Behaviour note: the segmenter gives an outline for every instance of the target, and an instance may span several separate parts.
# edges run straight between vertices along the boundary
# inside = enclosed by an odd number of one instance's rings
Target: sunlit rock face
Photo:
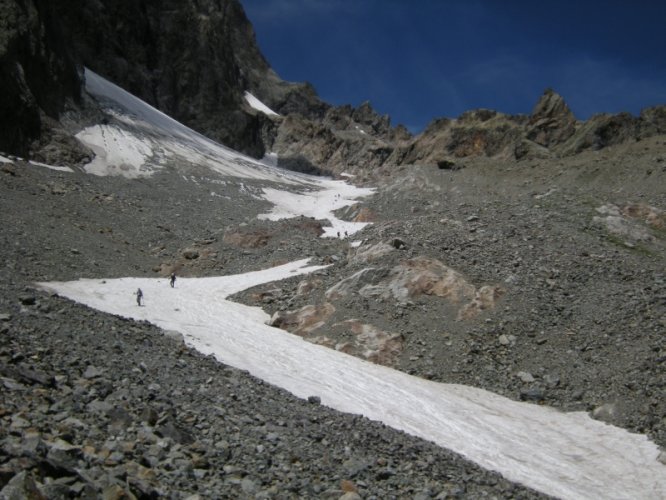
[[[366,267],[339,281],[324,292],[325,303],[309,304],[294,310],[275,311],[269,324],[300,336],[309,341],[321,345],[383,365],[393,366],[404,350],[405,340],[401,333],[394,333],[369,322],[356,318],[340,320],[340,315],[345,309],[345,301],[360,297],[366,300],[378,301],[389,304],[404,305],[420,296],[429,296],[441,299],[447,303],[446,309],[452,320],[461,321],[471,320],[483,312],[494,308],[504,293],[500,286],[485,285],[477,288],[466,280],[461,274],[435,259],[424,257],[419,257],[404,261],[393,267]],[[354,257],[356,263],[379,259],[389,253],[394,251],[396,247],[383,243],[360,249]],[[305,295],[321,286],[321,280],[307,280],[300,282],[297,288],[297,295]]]
[[[325,303],[321,305],[307,305],[295,311],[277,311],[272,317],[269,323],[271,325],[301,336],[305,336],[324,325],[326,322],[335,311],[335,307],[329,303]]]
[[[592,217],[593,223],[603,228],[611,235],[622,240],[625,245],[631,247],[639,243],[661,243],[659,239],[655,237],[655,230],[663,230],[666,226],[666,213],[658,208],[642,203],[638,204],[632,203],[621,208],[613,204],[606,204],[595,209],[599,215]]]
[[[320,305],[307,305],[297,310],[291,311],[278,311],[272,317],[269,324],[303,337],[310,342],[321,345],[383,365],[392,366],[403,350],[405,340],[401,334],[384,331],[370,324],[364,323],[356,319],[351,319],[329,325],[331,317],[336,309],[331,303],[325,303]],[[331,329],[335,331],[337,340],[326,333]]]

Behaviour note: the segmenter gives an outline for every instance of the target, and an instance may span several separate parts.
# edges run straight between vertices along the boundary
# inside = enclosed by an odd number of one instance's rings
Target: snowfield
[[[263,198],[275,205],[271,213],[259,215],[259,219],[276,220],[301,216],[312,217],[316,219],[327,219],[332,225],[324,227],[323,237],[343,237],[359,231],[370,223],[364,222],[350,222],[339,219],[334,215],[334,211],[354,203],[357,198],[370,195],[375,191],[371,188],[360,188],[340,181],[322,180],[318,183],[320,189],[299,193],[269,188],[265,188]]]
[[[363,415],[455,451],[485,468],[499,472],[507,478],[551,495],[563,498],[652,499],[666,498],[666,467],[658,461],[659,448],[645,437],[592,419],[584,412],[563,413],[547,407],[517,402],[477,388],[432,382],[307,342],[298,337],[264,324],[270,318],[262,310],[228,301],[227,296],[256,285],[318,270],[320,266],[306,267],[306,259],[274,268],[240,275],[209,278],[179,278],[174,289],[170,287],[167,279],[129,278],[39,284],[42,288],[102,311],[137,320],[146,320],[164,329],[182,332],[188,345],[229,365],[248,371],[262,380],[285,389],[302,398],[319,396],[323,404],[341,411]],[[145,306],[137,307],[133,293],[141,287],[145,298]]]
[[[98,156],[86,167],[86,171],[98,175],[122,175],[129,178],[148,176],[166,166],[168,162],[177,161],[205,166],[225,176],[272,181],[278,178],[281,183],[294,185],[310,184],[306,177],[288,171],[272,169],[262,163],[219,144],[180,123],[88,69],[85,69],[86,90],[107,107],[106,111],[114,120],[108,124],[89,127],[77,134],[77,138],[90,147]]]

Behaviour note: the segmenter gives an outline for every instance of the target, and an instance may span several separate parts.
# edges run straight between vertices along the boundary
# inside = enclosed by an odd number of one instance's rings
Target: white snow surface
[[[114,175],[122,175],[129,178],[136,178],[150,174],[154,169],[149,167],[148,160],[153,156],[153,149],[150,141],[141,138],[119,127],[112,125],[97,125],[87,128],[77,134],[77,138],[95,152],[95,158],[85,166],[86,172],[99,176]]]
[[[584,412],[564,413],[546,407],[513,401],[484,390],[460,385],[442,384],[415,377],[320,346],[309,343],[298,337],[266,325],[268,317],[262,310],[226,301],[229,295],[259,284],[314,271],[322,267],[306,267],[306,259],[270,269],[239,275],[205,278],[179,278],[173,290],[166,279],[137,278],[41,283],[41,287],[105,312],[139,320],[146,320],[166,330],[180,331],[189,345],[206,354],[213,354],[219,361],[244,370],[299,397],[319,396],[323,404],[341,411],[362,415],[431,441],[461,454],[485,468],[497,471],[509,479],[560,498],[619,499],[666,499],[666,467],[658,462],[659,448],[645,437],[592,419]],[[137,307],[133,293],[139,286],[144,292],[145,306]]]
[[[109,107],[104,111],[115,119],[110,124],[90,126],[76,135],[98,155],[86,168],[88,172],[98,175],[123,175],[129,178],[147,176],[164,167],[169,162],[188,162],[208,167],[226,176],[274,181],[290,185],[308,183],[307,177],[297,173],[268,167],[258,161],[215,142],[180,123],[88,69],[85,69],[86,90]]]
[[[358,198],[371,195],[375,190],[368,188],[359,188],[344,182],[288,171],[277,167],[277,155],[271,152],[261,160],[256,160],[221,145],[185,126],[86,68],[86,90],[110,107],[105,111],[114,119],[112,124],[89,126],[76,136],[96,153],[95,159],[84,167],[87,172],[97,175],[122,175],[128,178],[147,177],[170,162],[187,162],[208,167],[225,176],[268,181],[284,186],[284,189],[265,188],[262,198],[276,205],[273,210],[261,218],[273,220],[303,216],[329,220],[332,225],[325,227],[324,237],[336,237],[338,232],[342,235],[355,233],[369,223],[344,222],[334,215],[333,211],[355,203]]]
[[[265,188],[263,198],[275,205],[270,213],[258,215],[260,219],[275,220],[296,217],[301,215],[318,219],[328,219],[332,225],[323,227],[324,231],[323,237],[337,237],[339,232],[341,237],[352,234],[358,231],[370,223],[364,222],[352,222],[341,220],[334,215],[333,211],[356,203],[357,198],[374,194],[374,188],[363,188],[348,184],[343,181],[336,181],[328,179],[321,179],[318,184],[320,189],[306,191],[298,193],[290,191],[269,188]]]
[[[274,111],[266,105],[256,97],[248,91],[245,91],[244,96],[249,105],[253,108],[269,116],[281,116]]]
[[[65,166],[57,166],[35,161],[29,159],[28,163],[35,166],[45,167],[46,168],[57,171],[73,173],[73,169],[69,167]],[[0,156],[0,163],[12,163],[14,162],[10,159],[1,155]],[[21,157],[17,159],[22,160]]]

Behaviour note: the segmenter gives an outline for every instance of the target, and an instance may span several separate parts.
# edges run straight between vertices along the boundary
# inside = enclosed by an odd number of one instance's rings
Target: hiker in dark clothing
[[[143,298],[143,293],[141,289],[139,288],[138,287],[136,294],[137,305],[140,306],[142,305],[141,302]]]
[[[173,289],[174,288],[176,279],[176,277],[175,273],[171,273],[170,280],[170,285]]]

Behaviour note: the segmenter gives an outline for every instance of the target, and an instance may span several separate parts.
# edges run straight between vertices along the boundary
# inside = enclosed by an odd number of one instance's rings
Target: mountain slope
[[[469,111],[454,119],[436,117],[421,134],[413,137],[402,127],[391,128],[389,117],[380,117],[367,103],[356,109],[340,107],[329,110],[322,120],[304,118],[297,115],[288,117],[281,122],[271,149],[285,158],[283,163],[288,166],[290,159],[299,158],[301,164],[310,164],[322,170],[338,173],[345,171],[368,177],[380,177],[390,175],[398,166],[417,165],[433,165],[445,169],[459,168],[467,159],[486,158],[527,160],[573,156],[588,150],[599,150],[609,146],[642,139],[666,133],[666,107],[658,106],[644,110],[638,118],[627,114],[594,116],[585,122],[576,120],[561,96],[548,88],[537,103],[531,115],[507,115],[488,109]]]
[[[88,175],[75,168],[65,171],[3,158],[2,176],[3,259],[0,294],[3,347],[0,351],[2,425],[0,454],[2,494],[20,497],[41,493],[48,497],[120,496],[188,498],[192,495],[221,498],[342,496],[353,493],[380,496],[464,492],[473,496],[501,492],[520,498],[543,498],[538,493],[511,483],[433,445],[353,415],[342,415],[312,401],[299,400],[282,391],[197,353],[145,323],[131,324],[121,318],[95,312],[33,289],[33,281],[136,274],[155,277],[175,270],[180,277],[256,270],[300,253],[321,254],[322,262],[347,246],[339,238],[319,239],[322,221],[300,218],[275,223],[256,219],[270,207],[259,197],[267,186],[284,188],[284,172],[276,171],[273,182],[235,171],[234,157],[220,158],[230,169],[213,169],[171,156],[162,167],[137,178]],[[151,124],[160,119],[167,125],[166,138],[186,132],[161,115],[138,111],[123,119],[115,105],[103,126],[126,128],[105,143],[110,150],[139,130],[148,137],[148,127],[136,124],[138,117]],[[263,234],[265,244],[239,251],[237,235]],[[250,169],[263,167],[238,153]],[[183,151],[198,137],[187,134]],[[312,188],[297,185],[298,195],[307,194]],[[321,185],[321,179],[309,179],[308,185]],[[134,305],[130,289],[126,298]],[[107,99],[114,88],[105,89]]]
[[[185,160],[205,139],[176,125],[162,114],[142,112],[126,101],[129,117],[111,105],[105,121],[93,126],[124,131],[103,143],[109,152],[121,138],[185,139],[184,156],[150,153],[137,169],[147,174],[137,179],[89,176],[77,168],[68,173],[18,161],[6,162],[2,170],[3,259],[2,318],[7,348],[0,352],[4,385],[3,402],[3,462],[24,492],[33,483],[20,471],[29,471],[42,488],[72,495],[131,492],[136,495],[201,495],[313,497],[357,492],[362,496],[496,495],[531,499],[539,494],[479,469],[461,458],[357,417],[341,416],[312,402],[299,402],[232,369],[222,367],[160,336],[153,328],[89,311],[32,289],[34,281],[71,280],[83,277],[165,276],[175,269],[180,277],[244,273],[314,254],[316,264],[335,264],[308,281],[298,277],[242,292],[236,299],[263,307],[274,316],[335,309],[327,318],[310,316],[309,328],[296,332],[304,338],[429,379],[486,388],[513,399],[592,413],[598,418],[643,434],[664,446],[662,381],[663,255],[663,136],[570,158],[521,162],[477,159],[460,171],[423,167],[399,169],[364,206],[340,207],[338,218],[375,221],[351,238],[319,238],[328,222],[301,217],[273,222],[256,217],[272,210],[266,194],[284,190],[291,177],[295,204],[302,203],[324,181],[279,171],[274,179],[247,174],[266,167],[220,146],[217,151],[227,170]],[[105,107],[117,89],[88,80]],[[158,122],[166,125],[167,134],[150,129]],[[132,289],[124,297],[133,308]],[[538,432],[525,438],[540,441]]]
[[[64,5],[17,1],[3,54],[11,91],[3,124],[22,123],[10,146],[59,163],[48,167],[1,157],[3,249],[0,369],[2,373],[2,485],[15,480],[21,497],[37,484],[54,496],[117,494],[189,496],[206,483],[204,495],[312,497],[357,492],[363,496],[496,495],[531,499],[539,494],[482,470],[456,456],[357,417],[342,416],[312,403],[300,402],[237,371],[215,365],[144,324],[132,325],[35,291],[33,282],[101,277],[239,274],[314,255],[316,264],[334,264],[310,280],[296,278],[239,293],[234,299],[265,308],[274,325],[319,344],[434,381],[481,387],[508,398],[585,413],[649,438],[662,447],[666,441],[663,365],[665,220],[664,108],[647,109],[639,118],[619,114],[577,122],[560,96],[548,90],[530,117],[511,117],[485,109],[434,122],[423,135],[412,137],[369,106],[332,108],[320,102],[310,87],[282,84],[252,52],[234,61],[205,28],[207,15],[221,28],[238,14],[231,3],[185,3],[182,10],[161,10],[152,2],[136,3],[128,20],[115,2],[88,3],[73,14]],[[128,82],[151,94],[159,77],[148,56],[171,43],[179,50],[198,49],[193,60],[204,61],[211,53],[224,68],[206,73],[210,85],[229,77],[228,103],[240,147],[259,157],[266,148],[278,154],[269,161],[302,170],[342,172],[377,182],[377,196],[358,205],[326,188],[326,182],[279,170],[213,142],[156,111],[144,113],[115,97],[123,91],[88,74],[91,95],[60,87],[87,49],[113,67],[140,66]],[[197,26],[197,34],[172,32],[158,44],[131,35],[100,40],[86,31],[98,23],[122,35],[128,23],[148,36],[155,27],[147,17]],[[202,127],[226,127],[225,117],[187,112],[216,94],[205,92],[195,76],[172,103],[186,103],[184,116]],[[59,17],[77,14],[83,33],[48,31]],[[281,116],[267,115],[246,99],[245,89]],[[322,209],[319,196],[338,202],[335,213]],[[135,178],[90,176],[111,171]],[[225,41],[248,36],[224,32]]]

